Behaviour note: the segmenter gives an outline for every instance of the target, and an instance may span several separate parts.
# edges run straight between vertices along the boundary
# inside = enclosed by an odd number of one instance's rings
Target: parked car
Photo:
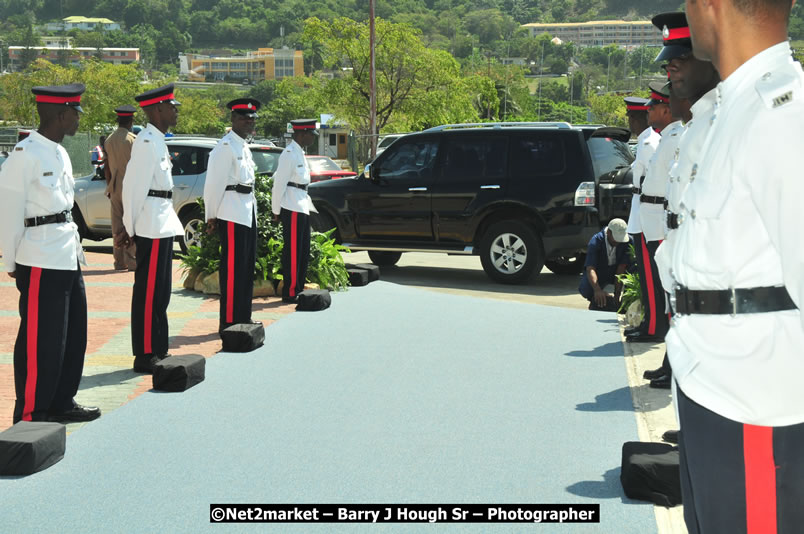
[[[314,230],[323,231],[336,227],[336,239],[353,250],[367,250],[373,263],[383,266],[395,264],[404,251],[420,251],[479,255],[484,269],[490,278],[503,283],[523,283],[545,266],[560,274],[581,272],[588,240],[606,223],[600,216],[597,191],[600,177],[631,164],[633,157],[625,142],[612,136],[594,136],[596,128],[573,126],[567,123],[483,123],[467,125],[444,125],[397,139],[357,178],[317,182],[307,189],[319,213],[310,215]]]
[[[398,139],[402,137],[407,134],[388,134],[379,138],[376,154],[378,157],[386,149]]]
[[[174,185],[173,194],[173,205],[184,228],[184,235],[177,238],[182,250],[186,252],[188,246],[198,244],[199,225],[203,222],[203,214],[197,200],[203,193],[209,153],[217,143],[217,139],[207,138],[173,138],[165,139],[171,159]],[[102,240],[111,237],[110,203],[104,193],[106,184],[102,174],[95,174],[75,179],[75,198],[73,210],[73,216],[82,238],[96,240]],[[282,149],[259,144],[250,144],[250,148],[259,174],[269,176],[275,171]]]
[[[357,172],[343,170],[337,163],[328,156],[312,155],[307,155],[307,160],[310,166],[311,174],[311,181],[315,182],[323,180],[357,176]]]

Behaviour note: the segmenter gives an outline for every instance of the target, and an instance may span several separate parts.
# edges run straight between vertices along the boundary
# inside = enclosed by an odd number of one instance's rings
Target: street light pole
[[[370,86],[369,90],[370,94],[370,157],[372,161],[375,159],[377,146],[376,127],[376,83],[375,60],[375,0],[369,0],[369,15],[370,37],[370,70],[369,74],[370,80]]]

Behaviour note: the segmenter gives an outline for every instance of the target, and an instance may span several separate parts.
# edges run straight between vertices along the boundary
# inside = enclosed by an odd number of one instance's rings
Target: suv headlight
[[[589,206],[595,204],[595,182],[581,182],[576,190],[574,201],[575,206]]]

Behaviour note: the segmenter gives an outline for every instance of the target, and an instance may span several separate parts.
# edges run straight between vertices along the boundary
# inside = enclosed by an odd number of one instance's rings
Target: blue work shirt
[[[628,253],[628,248],[630,241],[626,243],[620,243],[616,244],[615,261],[613,265],[608,265],[608,255],[606,243],[606,235],[607,229],[605,228],[592,237],[588,245],[585,265],[581,280],[579,287],[579,291],[582,296],[588,300],[594,299],[594,291],[589,281],[586,269],[591,266],[596,269],[598,277],[598,285],[603,289],[606,285],[615,283],[615,277],[618,266],[629,264]]]

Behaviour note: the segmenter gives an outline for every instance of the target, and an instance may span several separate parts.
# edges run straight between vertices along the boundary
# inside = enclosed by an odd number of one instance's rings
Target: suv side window
[[[169,145],[168,149],[173,167],[172,172],[172,176],[180,176],[196,174],[200,174],[206,170],[206,163],[208,154],[208,150],[202,148],[173,145]]]
[[[604,175],[620,168],[629,167],[634,159],[633,155],[627,143],[606,137],[592,137],[587,141],[596,177],[598,179]]]
[[[542,135],[517,136],[512,138],[511,163],[511,170],[512,176],[552,176],[564,174],[566,168],[566,152],[563,136],[549,135]]]
[[[445,152],[443,176],[446,182],[452,181],[467,182],[485,182],[491,179],[497,179],[505,177],[507,173],[507,136],[468,137],[464,136],[452,136],[449,140]]]
[[[414,178],[431,178],[435,164],[438,147],[437,141],[430,139],[410,140],[402,144],[394,143],[394,148],[385,152],[387,155],[379,165],[379,176],[383,179]]]

